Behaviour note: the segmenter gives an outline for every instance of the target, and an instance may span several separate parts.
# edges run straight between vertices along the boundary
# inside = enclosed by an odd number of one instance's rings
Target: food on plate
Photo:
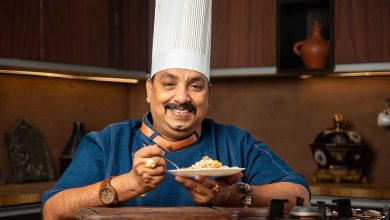
[[[221,162],[217,160],[214,160],[207,156],[204,156],[202,159],[191,166],[187,168],[183,168],[186,169],[196,169],[213,168],[227,168],[227,166],[223,166]]]
[[[168,173],[170,173],[176,176],[193,177],[199,175],[216,177],[229,176],[239,172],[243,170],[245,170],[245,168],[233,167],[226,166],[221,163],[220,161],[211,159],[209,156],[204,156],[202,159],[189,167],[186,167],[178,169],[172,170],[168,170]]]

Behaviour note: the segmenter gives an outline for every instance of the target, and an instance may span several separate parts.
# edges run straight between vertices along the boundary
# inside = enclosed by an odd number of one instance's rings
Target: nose
[[[187,88],[183,86],[179,86],[181,87],[177,87],[176,92],[174,99],[175,102],[181,103],[185,103],[190,102],[191,99],[188,92]]]

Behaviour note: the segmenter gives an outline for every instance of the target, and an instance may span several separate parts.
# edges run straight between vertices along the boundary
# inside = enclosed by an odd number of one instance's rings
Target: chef
[[[71,164],[54,187],[45,193],[42,200],[44,219],[73,218],[77,208],[99,206],[178,206],[210,205],[239,207],[258,206],[269,206],[272,199],[287,199],[290,206],[294,205],[297,196],[304,198],[305,204],[309,205],[309,194],[308,185],[303,176],[293,170],[264,143],[255,139],[246,131],[231,125],[220,124],[205,117],[211,102],[210,63],[211,10],[212,0],[156,0],[151,77],[146,81],[147,101],[150,105],[150,111],[141,119],[132,119],[110,125],[101,131],[91,132],[84,137],[80,144]],[[214,161],[218,160],[223,166],[246,168],[242,171],[223,177],[209,177],[198,175],[192,177],[174,176],[166,170],[176,169],[165,159],[175,162],[179,167],[190,167],[205,156]]]

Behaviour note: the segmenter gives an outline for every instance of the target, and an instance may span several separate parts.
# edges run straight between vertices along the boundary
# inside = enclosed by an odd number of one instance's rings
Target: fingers
[[[191,195],[194,202],[198,204],[208,204],[210,205],[214,203],[217,199],[219,195],[219,189],[218,192],[212,189],[214,189],[217,185],[219,188],[219,183],[214,180],[206,178],[207,177],[201,176],[196,176],[194,179],[179,177],[176,178],[177,181],[181,183],[188,190]]]
[[[218,184],[219,187],[219,184],[214,180],[209,179],[203,176],[196,176],[195,179],[187,178],[179,176],[176,176],[175,179],[178,182],[188,190],[192,195],[198,194],[209,197],[213,197],[216,192],[217,194],[217,191],[213,190]]]
[[[137,151],[134,155],[133,168],[138,168],[140,172],[144,171],[147,172],[152,175],[162,175],[162,173],[158,171],[162,169],[154,169],[160,166],[164,166],[163,170],[165,174],[165,169],[166,161],[160,156],[164,156],[164,151],[157,145],[152,145],[150,146],[146,146]],[[144,170],[147,169],[146,171]]]
[[[144,167],[150,169],[154,169],[159,166],[164,166],[164,168],[166,164],[166,160],[164,158],[160,157],[151,157],[149,158],[142,158],[138,161],[143,164],[144,164]]]
[[[193,179],[179,176],[177,176],[176,175],[175,180],[178,182],[189,191],[191,192],[192,191],[197,191],[198,186],[198,182]]]
[[[230,185],[237,183],[243,176],[243,173],[241,172],[237,173],[236,173],[232,175],[225,177],[217,179],[222,181],[226,182],[229,186]]]
[[[147,146],[144,147],[137,151],[134,155],[134,157],[138,157],[147,158],[154,156],[162,156],[164,155],[164,151],[156,144],[155,145]]]
[[[204,176],[199,175],[194,178],[189,178],[178,176],[175,177],[175,180],[188,190],[191,195],[194,202],[198,204],[207,205],[225,205],[227,201],[228,201],[234,187],[233,185],[223,181],[210,179]],[[241,174],[231,176],[231,181],[241,178]]]
[[[164,151],[156,145],[148,146],[142,148],[136,152],[135,152],[133,160],[132,168],[130,172],[132,177],[135,182],[135,186],[140,194],[143,194],[154,189],[165,179],[166,167],[166,160],[160,156],[164,155]]]
[[[142,179],[142,183],[147,184],[145,185],[149,185],[151,186],[156,185],[163,181],[165,178],[165,176],[163,175],[152,175],[149,173],[142,173],[141,175]]]
[[[149,157],[145,158],[141,157],[134,157],[133,166],[133,168],[136,167],[142,168],[141,167],[145,168],[149,170],[152,170],[159,166],[164,166],[164,168],[166,164],[166,160],[164,158],[157,156],[152,156],[154,157]],[[152,167],[152,164],[148,161],[152,161],[153,165]]]
[[[197,176],[196,175],[195,180],[197,180],[200,185],[208,189],[209,190],[211,190],[215,192],[219,192],[219,191],[218,187],[219,185],[216,181],[209,179],[204,176]]]

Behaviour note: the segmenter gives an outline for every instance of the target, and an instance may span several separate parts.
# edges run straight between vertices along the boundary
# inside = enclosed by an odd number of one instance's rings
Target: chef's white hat
[[[173,68],[190,69],[204,74],[209,80],[210,74],[210,60],[211,30],[211,16],[212,0],[156,0],[154,28],[153,44],[152,61],[151,76],[162,70]]]

